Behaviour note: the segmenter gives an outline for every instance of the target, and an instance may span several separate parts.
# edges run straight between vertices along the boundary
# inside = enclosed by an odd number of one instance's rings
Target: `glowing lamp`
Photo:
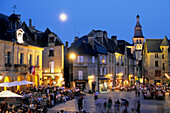
[[[74,60],[76,57],[77,56],[73,53],[70,54],[70,59]]]

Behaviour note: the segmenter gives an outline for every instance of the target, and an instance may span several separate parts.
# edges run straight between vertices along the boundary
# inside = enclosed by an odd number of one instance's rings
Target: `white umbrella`
[[[17,86],[18,85],[23,85],[21,82],[15,81],[11,83],[15,85]]]
[[[24,80],[19,82],[23,85],[31,84],[34,84],[34,82],[31,82],[29,81]]]
[[[8,87],[17,86],[17,85],[10,82],[3,82],[5,83],[0,83],[0,87]]]
[[[0,97],[22,97],[22,96],[14,93],[10,91],[6,90],[7,91],[3,91],[0,93]]]

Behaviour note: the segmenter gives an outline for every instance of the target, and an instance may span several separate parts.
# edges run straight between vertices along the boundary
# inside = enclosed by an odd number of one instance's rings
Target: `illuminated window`
[[[83,71],[78,71],[78,78],[79,80],[83,80]]]
[[[95,56],[92,56],[92,63],[95,63]]]
[[[77,62],[79,63],[83,63],[83,56],[77,56]]]
[[[18,64],[23,64],[23,53],[19,53],[18,56]]]

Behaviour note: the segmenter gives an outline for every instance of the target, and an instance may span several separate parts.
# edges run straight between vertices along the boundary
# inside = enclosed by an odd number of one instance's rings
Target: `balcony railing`
[[[74,63],[73,66],[76,67],[80,67],[78,66],[82,67],[80,66],[84,67],[87,67],[88,65],[88,63]]]

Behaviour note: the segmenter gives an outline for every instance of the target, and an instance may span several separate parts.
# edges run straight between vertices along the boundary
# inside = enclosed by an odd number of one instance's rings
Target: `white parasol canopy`
[[[3,91],[0,93],[0,97],[22,97],[22,96],[14,93],[10,91],[6,90],[7,91]]]
[[[19,82],[23,85],[31,84],[34,84],[34,82],[31,82],[29,81],[24,80]]]
[[[24,85],[20,82],[16,81],[12,82],[11,83],[17,86],[18,85]]]
[[[0,87],[8,87],[17,86],[17,85],[10,82],[3,82],[5,83],[0,83]]]

